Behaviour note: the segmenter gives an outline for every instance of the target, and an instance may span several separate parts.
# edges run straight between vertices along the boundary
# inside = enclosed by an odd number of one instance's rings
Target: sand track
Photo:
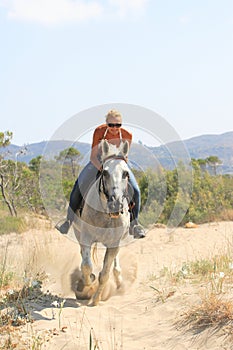
[[[120,254],[123,278],[124,284],[118,292],[111,277],[105,290],[102,301],[98,307],[89,307],[86,301],[76,301],[73,291],[77,277],[80,273],[79,268],[80,262],[79,245],[60,235],[54,230],[31,230],[21,235],[12,234],[0,237],[0,250],[3,255],[8,241],[7,256],[7,264],[16,270],[19,275],[26,270],[34,275],[39,271],[45,271],[49,276],[43,287],[44,291],[48,291],[62,299],[67,299],[59,317],[59,309],[54,308],[47,302],[42,305],[35,302],[33,316],[36,320],[32,325],[34,334],[44,334],[49,330],[58,329],[60,320],[60,326],[65,327],[50,339],[43,349],[56,350],[65,349],[70,350],[89,349],[90,333],[94,344],[99,344],[96,349],[111,350],[156,349],[160,350],[167,349],[182,350],[189,349],[232,349],[230,345],[223,345],[223,337],[218,333],[214,334],[209,330],[196,334],[186,329],[177,328],[176,322],[190,305],[197,303],[200,299],[201,286],[183,285],[160,282],[158,276],[165,267],[171,271],[179,270],[184,262],[206,258],[232,250],[233,238],[233,222],[224,222],[213,224],[206,224],[194,229],[177,228],[173,233],[168,233],[166,229],[159,228],[149,231],[145,239],[136,241],[127,246],[121,248]],[[165,295],[171,294],[164,303],[158,299],[158,294],[149,286],[156,285]],[[97,277],[102,263],[103,250],[99,250],[98,255],[98,262],[94,269]],[[28,332],[28,326],[24,326],[23,332]]]

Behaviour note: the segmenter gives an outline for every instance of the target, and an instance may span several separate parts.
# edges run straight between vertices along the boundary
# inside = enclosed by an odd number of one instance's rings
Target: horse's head
[[[110,144],[105,140],[101,143],[102,151],[102,160],[103,168],[101,178],[102,191],[107,199],[107,211],[111,217],[118,217],[124,210],[128,208],[128,201],[127,203],[128,193],[129,169],[126,160],[129,150],[129,144],[127,140],[118,148]]]

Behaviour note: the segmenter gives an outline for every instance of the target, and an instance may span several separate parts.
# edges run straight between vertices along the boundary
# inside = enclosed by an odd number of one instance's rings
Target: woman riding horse
[[[75,212],[81,209],[83,199],[91,186],[95,181],[102,169],[102,165],[100,161],[99,146],[98,148],[100,142],[105,139],[110,143],[118,147],[120,146],[121,142],[128,141],[130,146],[132,139],[132,134],[122,127],[122,116],[117,110],[110,110],[106,116],[106,123],[99,126],[94,130],[91,154],[89,163],[84,168],[81,172],[74,186],[70,196],[70,201],[66,221],[57,229],[63,234],[67,234],[74,219]],[[136,238],[144,238],[145,234],[144,230],[138,222],[138,218],[140,207],[140,190],[132,171],[130,171],[129,178],[129,182],[133,189],[133,199],[134,205],[131,211],[130,233]]]

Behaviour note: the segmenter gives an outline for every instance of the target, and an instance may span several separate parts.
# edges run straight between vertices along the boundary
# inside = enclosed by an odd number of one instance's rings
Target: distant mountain
[[[77,149],[82,155],[88,153],[90,150],[90,145],[86,143],[79,142],[72,144],[72,141],[59,140],[57,141],[49,141],[51,142],[44,141],[37,143],[29,144],[23,147],[12,144],[4,148],[0,148],[0,154],[4,154],[5,158],[14,160],[17,157],[18,160],[24,162],[29,163],[30,160],[37,157],[37,156],[44,155],[46,150],[46,156],[50,156],[52,158],[57,155],[63,150],[69,147],[73,147]]]
[[[222,161],[221,172],[233,174],[233,131],[218,135],[203,135],[195,137],[182,141],[177,141],[156,147],[148,147],[145,145],[137,144],[133,144],[131,148],[129,157],[133,165],[139,168],[155,167],[159,165],[171,170],[180,159],[183,159],[183,154],[184,152],[186,157],[188,153],[191,158],[199,159],[200,158],[204,159],[210,156],[217,156]],[[22,147],[12,144],[5,148],[0,148],[0,154],[2,154],[8,159],[16,159],[28,163],[31,159],[43,154],[46,147],[46,155],[52,157],[59,154],[59,152],[71,146],[79,150],[82,155],[87,155],[90,151],[90,144],[77,142],[73,144],[69,141],[58,140],[60,141],[49,141],[49,148],[47,141],[40,142],[27,145],[25,151]]]
[[[225,133],[218,135],[203,135],[195,137],[185,140],[181,142],[177,141],[163,145],[158,147],[150,148],[150,149],[156,156],[160,161],[162,166],[170,169],[172,162],[168,160],[171,159],[171,154],[175,155],[174,160],[177,161],[179,160],[177,156],[183,148],[181,145],[182,143],[187,149],[191,158],[200,159],[205,159],[210,156],[217,156],[222,162],[221,169],[222,173],[233,173],[233,131]]]

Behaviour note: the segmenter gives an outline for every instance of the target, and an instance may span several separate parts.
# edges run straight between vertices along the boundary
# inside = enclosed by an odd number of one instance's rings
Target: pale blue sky
[[[176,131],[184,139],[203,134],[217,134],[233,130],[233,0],[89,0],[0,0],[0,100],[1,131],[10,130],[14,133],[13,143],[19,145],[50,139],[51,135],[69,118],[81,111],[97,105],[116,103],[126,103],[138,105],[153,110],[164,118]],[[104,122],[104,116],[96,115],[96,124]],[[143,127],[150,130],[150,124]]]

